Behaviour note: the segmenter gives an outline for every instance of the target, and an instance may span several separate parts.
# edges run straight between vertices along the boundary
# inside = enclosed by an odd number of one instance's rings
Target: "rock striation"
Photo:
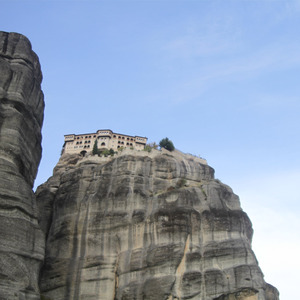
[[[131,299],[164,300],[187,299],[210,300],[275,300],[279,299],[277,290],[265,282],[257,261],[251,247],[251,241],[253,232],[251,223],[245,212],[241,209],[239,199],[229,187],[214,178],[214,170],[196,157],[185,155],[177,151],[173,152],[153,150],[150,154],[127,149],[113,158],[83,157],[76,155],[63,155],[54,170],[53,176],[37,189],[36,195],[40,212],[40,224],[46,236],[46,252],[40,280],[41,292],[50,299],[60,300],[77,299],[127,300]]]
[[[36,200],[32,188],[41,156],[41,128],[43,120],[44,102],[41,87],[42,76],[38,58],[32,50],[29,40],[21,34],[0,32],[0,156],[0,282],[0,299],[6,300],[17,299],[39,299],[38,279],[40,266],[44,257],[44,236],[38,225]]]

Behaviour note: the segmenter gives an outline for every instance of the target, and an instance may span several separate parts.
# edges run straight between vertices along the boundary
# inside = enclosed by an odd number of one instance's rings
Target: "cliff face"
[[[44,103],[41,88],[42,77],[38,58],[32,50],[29,40],[20,34],[0,32],[0,155],[0,281],[0,299],[39,299],[38,276],[40,266],[44,256],[44,236],[38,225],[37,218],[37,210],[35,196],[32,191],[33,183],[41,156],[41,129],[43,118]]]
[[[0,32],[0,249],[0,300],[40,300],[38,281],[44,296],[54,300],[83,299],[122,300],[131,299],[161,300],[189,299],[208,300],[279,300],[277,290],[264,282],[262,273],[251,248],[252,228],[247,215],[241,210],[239,200],[229,187],[214,179],[214,170],[199,159],[179,152],[155,151],[151,153],[126,150],[114,158],[85,157],[65,155],[61,157],[52,177],[37,190],[38,209],[32,189],[41,155],[41,132],[44,104],[40,86],[42,78],[38,58],[32,50],[30,43],[23,35]],[[46,252],[44,261],[44,247],[46,237]],[[42,274],[38,272],[43,261]]]
[[[266,284],[251,247],[252,229],[251,222],[245,213],[241,210],[239,200],[229,187],[214,179],[214,170],[193,157],[180,154],[155,151],[151,153],[126,151],[114,158],[82,157],[68,155],[62,156],[51,178],[37,190],[37,199],[41,214],[40,223],[47,238],[45,263],[42,270],[40,287],[43,294],[54,300],[81,299],[151,299],[155,300],[196,299],[207,300],[220,299],[274,300],[279,299],[277,290]]]

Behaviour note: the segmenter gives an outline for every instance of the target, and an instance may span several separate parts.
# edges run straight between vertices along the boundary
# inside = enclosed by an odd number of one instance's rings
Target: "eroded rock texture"
[[[222,300],[274,300],[279,299],[277,291],[266,284],[251,247],[252,229],[250,220],[241,209],[238,198],[229,187],[214,179],[214,170],[207,165],[201,164],[197,159],[176,153],[172,154],[156,151],[150,154],[127,151],[110,160],[92,157],[84,158],[77,156],[63,156],[54,171],[54,175],[36,191],[41,214],[40,219],[41,225],[47,237],[46,256],[41,278],[41,291],[48,297],[55,300],[82,299],[123,300],[127,299],[170,300],[181,299]]]
[[[17,299],[39,299],[38,277],[40,267],[44,254],[44,238],[37,221],[37,209],[35,197],[32,188],[41,156],[41,129],[43,118],[44,103],[41,88],[42,77],[38,58],[32,50],[31,45],[27,38],[19,34],[13,33],[0,32],[0,242],[0,299],[6,300]]]

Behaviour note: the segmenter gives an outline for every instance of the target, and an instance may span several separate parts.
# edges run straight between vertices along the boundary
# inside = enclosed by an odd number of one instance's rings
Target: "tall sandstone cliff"
[[[19,34],[13,33],[0,32],[0,296],[0,300],[25,299],[39,299],[38,279],[40,266],[44,258],[44,236],[38,224],[36,200],[32,189],[41,155],[41,128],[43,120],[44,103],[41,88],[42,77],[38,58],[32,50],[31,45],[27,38]]]
[[[37,199],[40,210],[40,224],[46,236],[46,254],[40,282],[41,292],[50,299],[61,300],[73,299],[130,300],[136,299],[159,300],[192,299],[205,300],[275,300],[279,299],[277,290],[265,282],[257,261],[251,248],[252,226],[248,216],[241,209],[239,200],[229,187],[214,178],[214,170],[197,158],[177,152],[155,151],[150,152],[127,150],[113,158],[83,157],[75,155],[63,155],[54,170],[53,176],[37,189]]]
[[[38,188],[35,199],[32,189],[41,155],[41,129],[43,118],[44,101],[40,85],[42,78],[39,62],[27,38],[19,34],[0,32],[0,284],[0,300],[40,300],[40,289],[43,294],[41,299],[64,300],[94,299],[111,300],[162,300],[188,299],[209,300],[279,300],[277,290],[265,282],[251,247],[252,229],[250,220],[240,207],[239,199],[229,187],[214,179],[214,170],[197,158],[176,152],[154,151],[150,153],[126,150],[112,158],[86,157],[63,155],[55,168],[53,176]]]

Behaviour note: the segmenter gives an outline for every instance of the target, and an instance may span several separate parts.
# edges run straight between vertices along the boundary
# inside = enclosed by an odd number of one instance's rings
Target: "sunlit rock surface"
[[[229,187],[214,178],[214,170],[197,158],[177,152],[160,151],[154,150],[150,153],[127,150],[112,158],[84,157],[67,155],[62,156],[51,178],[37,189],[37,198],[40,211],[40,223],[47,237],[46,256],[41,276],[40,287],[43,294],[54,300],[81,299],[123,300],[130,299],[173,300],[177,299],[226,300],[279,300],[277,290],[266,284],[251,247],[252,227],[249,218],[241,209],[239,200]]]
[[[38,279],[40,266],[44,256],[44,236],[38,225],[36,200],[32,188],[41,156],[41,128],[43,119],[44,103],[41,88],[42,75],[38,58],[32,50],[31,45],[27,38],[19,34],[13,33],[0,32],[0,296],[0,300],[23,299],[39,299]]]

